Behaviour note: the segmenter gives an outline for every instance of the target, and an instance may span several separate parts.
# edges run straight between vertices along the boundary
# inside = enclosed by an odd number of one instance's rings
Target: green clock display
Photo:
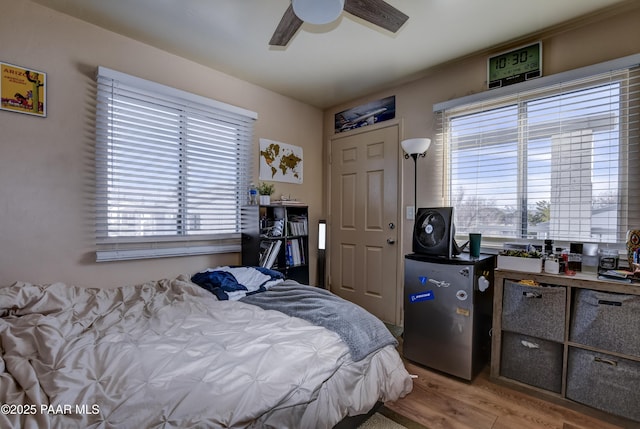
[[[488,63],[488,88],[495,88],[512,84],[535,78],[542,76],[542,65],[541,42],[533,44],[494,56],[489,58]]]

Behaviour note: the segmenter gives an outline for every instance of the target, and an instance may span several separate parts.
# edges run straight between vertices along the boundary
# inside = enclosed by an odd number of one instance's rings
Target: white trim
[[[188,256],[240,252],[241,248],[241,244],[230,244],[226,245],[195,246],[187,247],[136,249],[102,250],[96,251],[96,262],[104,262],[124,260],[145,259],[168,257],[173,257]]]
[[[210,241],[217,240],[240,239],[242,234],[238,232],[236,233],[228,233],[200,235],[196,234],[179,235],[155,236],[127,237],[128,236],[119,237],[101,238],[97,240],[96,244],[101,245],[120,245],[124,244],[153,243],[167,243],[174,242],[178,245],[177,243],[183,243],[197,241]]]
[[[237,114],[256,120],[258,119],[258,114],[252,111],[215,100],[202,96],[184,91],[154,82],[120,72],[102,66],[98,66],[98,76],[109,78],[146,91],[160,92],[172,98],[179,98],[188,102],[192,102]]]
[[[534,79],[517,84],[485,91],[478,93],[434,104],[433,107],[433,112],[437,112],[464,105],[512,95],[522,92],[533,90],[573,80],[590,77],[599,74],[633,67],[640,64],[640,53],[584,67]]]

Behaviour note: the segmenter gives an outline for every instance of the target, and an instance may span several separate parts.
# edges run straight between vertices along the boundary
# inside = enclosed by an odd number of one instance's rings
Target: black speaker
[[[413,236],[413,244],[412,249],[413,253],[451,258],[454,254],[458,254],[454,241],[453,212],[453,207],[441,207],[439,208],[419,208],[416,217]]]

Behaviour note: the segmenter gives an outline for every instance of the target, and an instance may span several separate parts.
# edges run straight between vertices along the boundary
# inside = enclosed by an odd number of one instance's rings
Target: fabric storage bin
[[[501,367],[499,372],[502,376],[557,393],[561,393],[562,379],[563,349],[562,344],[530,336],[503,331],[502,336]]]
[[[569,340],[574,342],[624,354],[640,357],[640,340],[638,319],[640,315],[640,296],[597,291],[588,289],[581,289],[576,291],[571,322]]]
[[[565,331],[566,288],[562,286],[529,286],[510,281],[504,281],[503,294],[502,328],[509,331],[522,333],[536,337],[563,343]]]
[[[569,350],[566,397],[586,405],[640,422],[640,374],[640,362],[633,361],[587,350],[571,347]]]

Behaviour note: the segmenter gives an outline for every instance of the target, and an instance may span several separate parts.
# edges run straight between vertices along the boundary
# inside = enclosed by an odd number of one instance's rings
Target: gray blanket
[[[349,347],[351,356],[354,361],[359,361],[369,354],[387,345],[398,345],[397,341],[382,322],[364,309],[325,290],[315,287],[291,283],[274,286],[267,291],[248,296],[239,301],[258,306],[266,310],[276,310],[291,316],[300,318],[314,324],[336,332]]]

